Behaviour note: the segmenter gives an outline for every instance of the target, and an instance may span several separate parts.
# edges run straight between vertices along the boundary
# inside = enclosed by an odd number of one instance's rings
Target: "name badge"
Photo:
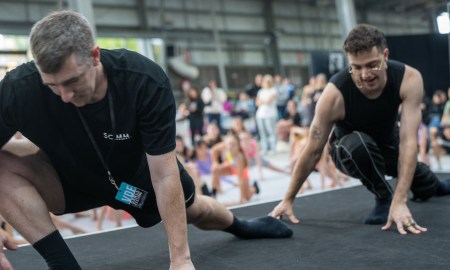
[[[117,193],[115,198],[119,201],[120,201],[126,204],[140,209],[142,208],[147,197],[148,192],[128,184],[124,182],[122,182],[119,189],[118,193]]]

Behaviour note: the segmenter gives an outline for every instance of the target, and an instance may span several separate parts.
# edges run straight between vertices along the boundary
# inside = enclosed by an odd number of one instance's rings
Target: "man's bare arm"
[[[322,154],[323,149],[327,142],[331,131],[335,122],[340,119],[343,119],[345,112],[343,97],[337,88],[330,82],[326,87],[317,104],[314,118],[311,125],[306,145],[296,162],[292,175],[289,187],[284,199],[291,202],[293,201],[303,183],[312,171],[319,160]]]
[[[190,253],[187,234],[187,222],[184,198],[183,192],[180,180],[180,175],[176,159],[176,153],[173,151],[169,153],[157,156],[153,156],[147,155],[147,158],[150,170],[152,182],[155,191],[158,207],[164,226],[167,235],[169,247],[171,263],[179,266],[187,263],[191,263]]]

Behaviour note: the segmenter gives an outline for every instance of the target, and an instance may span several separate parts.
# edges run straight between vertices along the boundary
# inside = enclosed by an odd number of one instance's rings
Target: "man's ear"
[[[387,48],[385,48],[383,52],[383,56],[386,61],[388,60],[389,54],[389,49]]]
[[[98,45],[97,45],[92,48],[91,53],[93,61],[93,65],[96,66],[100,64],[100,49]]]

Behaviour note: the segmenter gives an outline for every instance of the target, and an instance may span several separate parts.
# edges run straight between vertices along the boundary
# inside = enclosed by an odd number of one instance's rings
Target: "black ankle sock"
[[[260,191],[257,181],[254,181],[253,185],[255,189],[255,193],[258,194],[260,193]]]
[[[387,218],[388,218],[391,201],[391,198],[386,199],[382,199],[376,198],[376,203],[374,207],[364,221],[365,224],[383,224],[387,222]]]
[[[71,251],[69,249],[64,240],[58,230],[55,231],[36,242],[33,246],[38,252],[45,260],[50,270],[57,270],[61,269],[68,270],[81,270],[81,268],[77,262]]]
[[[449,195],[450,193],[450,179],[446,179],[448,180],[440,181],[440,185],[439,185],[437,190],[435,194],[437,196],[442,196]]]
[[[239,238],[247,239],[266,238],[283,238],[292,237],[293,231],[287,227],[284,223],[277,219],[270,216],[264,216],[262,217],[256,218],[249,220],[241,220],[235,217],[232,224],[228,228],[224,229],[224,231],[232,234]]]
[[[203,184],[201,188],[203,195],[210,196],[211,196],[211,192],[209,190],[208,186],[205,184]]]

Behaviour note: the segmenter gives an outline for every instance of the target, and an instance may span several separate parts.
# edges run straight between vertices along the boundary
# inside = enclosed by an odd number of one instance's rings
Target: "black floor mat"
[[[373,196],[363,186],[297,198],[295,210],[302,223],[296,225],[288,224],[294,231],[294,237],[287,239],[241,240],[223,232],[205,232],[189,226],[190,249],[196,269],[256,269],[260,270],[285,269],[403,269],[407,270],[420,269],[450,269],[450,196],[442,197],[434,197],[425,203],[412,202],[408,203],[413,216],[420,225],[427,227],[429,231],[420,235],[400,235],[394,227],[388,232],[381,231],[381,225],[363,225],[362,221],[373,206],[374,201]],[[66,240],[83,269],[169,269],[169,258],[166,238],[163,228],[161,224],[149,229],[133,228],[80,237]],[[17,252],[5,252],[17,270],[27,269],[46,269],[43,259],[30,247],[23,247]],[[276,202],[245,207],[233,210],[237,216],[246,218],[267,215],[277,203]],[[437,175],[442,178],[448,175]]]

